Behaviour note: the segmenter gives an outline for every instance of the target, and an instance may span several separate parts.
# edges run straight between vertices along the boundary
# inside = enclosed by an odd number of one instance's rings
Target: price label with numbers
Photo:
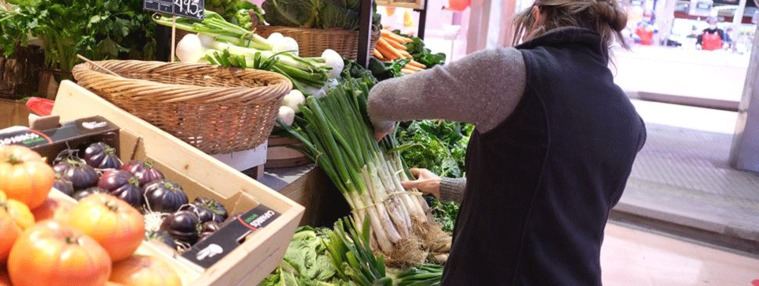
[[[203,19],[204,15],[204,0],[143,0],[143,6],[144,10],[153,11],[183,17],[199,19]]]

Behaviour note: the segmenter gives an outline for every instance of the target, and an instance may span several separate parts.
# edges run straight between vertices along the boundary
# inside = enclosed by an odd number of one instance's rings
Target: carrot
[[[421,71],[424,70],[418,67],[413,66],[409,64],[407,64],[404,68],[404,69],[408,69],[414,71]]]
[[[408,64],[422,69],[426,69],[427,67],[424,65],[414,60],[411,60]]]
[[[387,60],[393,60],[398,58],[397,56],[384,46],[380,45],[378,41],[378,43],[375,50],[377,50],[382,54],[384,59]]]
[[[402,73],[407,74],[412,74],[417,72],[418,71],[411,70],[404,68],[400,71],[402,71]]]
[[[414,40],[408,39],[410,38],[403,37],[392,32],[387,30],[382,30],[381,33],[382,36],[392,38],[397,41],[401,43],[409,43],[413,41]]]
[[[377,47],[379,47],[385,49],[389,52],[391,53],[394,58],[402,58],[404,57],[401,52],[397,50],[390,46],[385,39],[381,38],[380,38],[377,43]]]
[[[395,48],[400,50],[405,51],[407,50],[406,46],[394,39],[389,37],[385,38],[384,38],[391,46]]]
[[[411,54],[405,51],[400,51],[404,58],[408,59],[412,59],[414,57]]]
[[[377,49],[373,49],[372,53],[374,57],[380,60],[383,60],[384,58],[384,57]]]

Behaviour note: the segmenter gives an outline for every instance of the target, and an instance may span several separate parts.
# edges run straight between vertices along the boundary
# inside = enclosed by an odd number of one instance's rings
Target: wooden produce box
[[[260,205],[266,206],[280,215],[267,225],[240,239],[241,244],[229,252],[219,261],[205,269],[185,258],[174,254],[166,247],[159,246],[155,243],[144,243],[138,252],[161,256],[168,259],[182,277],[184,285],[190,286],[203,285],[255,285],[267,276],[281,261],[285,251],[304,212],[304,208],[300,205],[247,176],[222,163],[201,151],[119,108],[87,90],[70,81],[62,81],[52,114],[60,116],[61,122],[72,121],[81,118],[99,115],[120,127],[120,157],[124,160],[137,159],[150,160],[170,179],[182,185],[191,200],[195,197],[201,195],[219,200],[235,215]]]
[[[8,99],[0,98],[0,129],[13,126],[25,126],[28,121],[29,113],[25,104],[23,100],[12,100]]]

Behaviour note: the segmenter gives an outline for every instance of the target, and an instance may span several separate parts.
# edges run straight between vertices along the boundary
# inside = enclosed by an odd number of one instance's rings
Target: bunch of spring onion
[[[418,264],[426,257],[425,246],[418,243],[427,243],[426,237],[422,234],[430,224],[425,212],[428,206],[422,197],[404,190],[400,181],[409,179],[398,152],[390,152],[374,139],[372,127],[365,115],[368,85],[360,80],[348,78],[335,88],[331,89],[325,97],[309,97],[301,108],[302,117],[297,117],[292,128],[286,128],[292,135],[304,143],[306,154],[321,167],[335,184],[351,207],[355,221],[369,220],[373,234],[373,243],[393,261],[403,264]]]
[[[371,249],[370,232],[368,221],[364,221],[360,230],[358,224],[353,222],[348,218],[344,218],[336,222],[332,230],[326,230],[327,238],[326,247],[333,264],[337,269],[338,276],[344,280],[352,282],[350,285],[368,286],[380,286],[384,285],[388,286],[392,285],[392,279],[386,275],[385,262],[383,256],[376,256]]]
[[[282,74],[291,80],[295,88],[309,94],[314,93],[324,86],[328,79],[338,77],[343,68],[343,61],[341,56],[332,50],[325,51],[321,57],[302,58],[298,56],[298,47],[296,42],[291,38],[284,37],[280,34],[273,34],[267,39],[260,36],[249,30],[228,22],[216,12],[206,10],[204,19],[200,21],[191,19],[181,18],[176,19],[176,28],[197,34],[188,34],[177,44],[176,55],[181,61],[190,63],[205,62],[230,67],[252,68],[272,71]],[[171,17],[157,16],[153,19],[158,24],[170,27],[174,24]]]

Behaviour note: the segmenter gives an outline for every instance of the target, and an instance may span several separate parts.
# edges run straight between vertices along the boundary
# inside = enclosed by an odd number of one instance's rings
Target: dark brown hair
[[[522,41],[531,39],[553,29],[564,27],[579,27],[589,29],[599,34],[607,49],[617,39],[623,47],[627,47],[621,32],[627,24],[627,17],[626,13],[619,4],[617,0],[536,0],[533,6],[523,11],[517,15],[514,22],[515,32],[513,43],[515,45]],[[538,7],[541,14],[541,21],[537,24],[532,12],[532,7]]]

